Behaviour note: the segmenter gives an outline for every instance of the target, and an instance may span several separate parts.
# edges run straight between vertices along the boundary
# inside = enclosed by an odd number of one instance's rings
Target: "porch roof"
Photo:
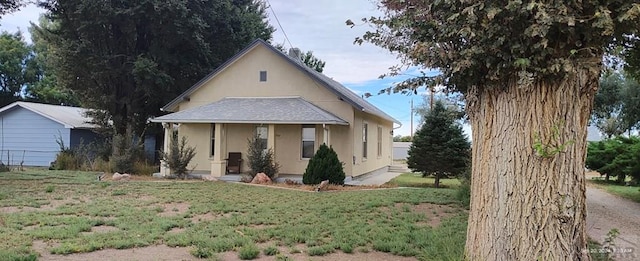
[[[299,97],[228,97],[209,104],[173,113],[152,119],[151,122],[172,123],[252,123],[275,124],[319,124],[348,125],[348,122],[326,111]]]

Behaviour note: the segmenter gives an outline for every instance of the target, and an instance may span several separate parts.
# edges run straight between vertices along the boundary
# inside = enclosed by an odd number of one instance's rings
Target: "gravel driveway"
[[[601,189],[588,185],[586,194],[587,206],[587,231],[589,236],[593,239],[602,243],[610,230],[616,228],[620,233],[618,237],[614,240],[616,253],[613,255],[616,260],[640,260],[640,204],[608,193]]]

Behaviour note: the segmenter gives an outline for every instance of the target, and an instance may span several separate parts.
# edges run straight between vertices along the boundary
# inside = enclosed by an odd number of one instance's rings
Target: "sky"
[[[344,85],[359,95],[366,93],[376,94],[379,90],[389,87],[411,74],[395,78],[378,79],[380,75],[388,72],[390,67],[400,63],[395,55],[386,50],[368,43],[361,45],[353,45],[354,39],[370,29],[367,25],[361,24],[352,28],[344,23],[347,19],[360,22],[361,18],[382,15],[372,0],[267,0],[269,22],[276,30],[273,34],[272,44],[282,44],[287,48],[296,47],[304,51],[312,51],[315,56],[326,62],[323,73]],[[419,116],[413,116],[415,123],[411,124],[411,103],[413,99],[414,108],[421,104],[426,90],[422,89],[417,95],[391,94],[376,95],[366,99],[371,103],[401,122],[401,126],[395,125],[394,135],[411,135],[411,125],[415,130],[418,126]],[[43,10],[33,6],[28,6],[18,12],[3,16],[0,22],[0,30],[5,30],[11,32],[21,30],[29,43],[31,38],[28,34],[29,21],[37,22],[39,15]],[[469,128],[465,126],[465,131],[469,134]],[[285,40],[285,34],[289,40]]]

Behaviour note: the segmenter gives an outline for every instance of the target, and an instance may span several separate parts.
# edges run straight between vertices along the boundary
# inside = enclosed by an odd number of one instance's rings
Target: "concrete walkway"
[[[400,172],[387,172],[383,173],[377,174],[368,175],[368,176],[361,179],[352,179],[351,181],[345,182],[345,185],[381,185],[386,183],[392,179],[402,174],[404,174]]]
[[[408,168],[406,164],[398,163],[390,166],[386,172],[369,174],[362,177],[357,177],[353,179],[349,179],[345,180],[345,185],[373,185],[375,186],[382,185],[388,182],[392,179],[404,173],[411,172]]]

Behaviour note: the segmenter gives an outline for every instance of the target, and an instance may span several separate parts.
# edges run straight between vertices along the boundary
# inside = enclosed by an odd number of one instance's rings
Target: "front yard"
[[[143,181],[115,182],[97,181],[95,173],[81,172],[29,170],[24,172],[0,172],[0,260],[24,260],[62,255],[94,255],[82,257],[93,259],[115,258],[118,252],[112,249],[134,250],[139,254],[153,255],[150,260],[171,258],[170,253],[184,252],[189,258],[225,259],[298,260],[365,260],[369,259],[404,260],[403,256],[425,260],[462,260],[466,229],[467,212],[455,201],[455,189],[409,188],[315,193],[276,188],[217,182],[189,181]],[[121,252],[121,259],[146,259],[150,258],[131,256],[131,252]]]

